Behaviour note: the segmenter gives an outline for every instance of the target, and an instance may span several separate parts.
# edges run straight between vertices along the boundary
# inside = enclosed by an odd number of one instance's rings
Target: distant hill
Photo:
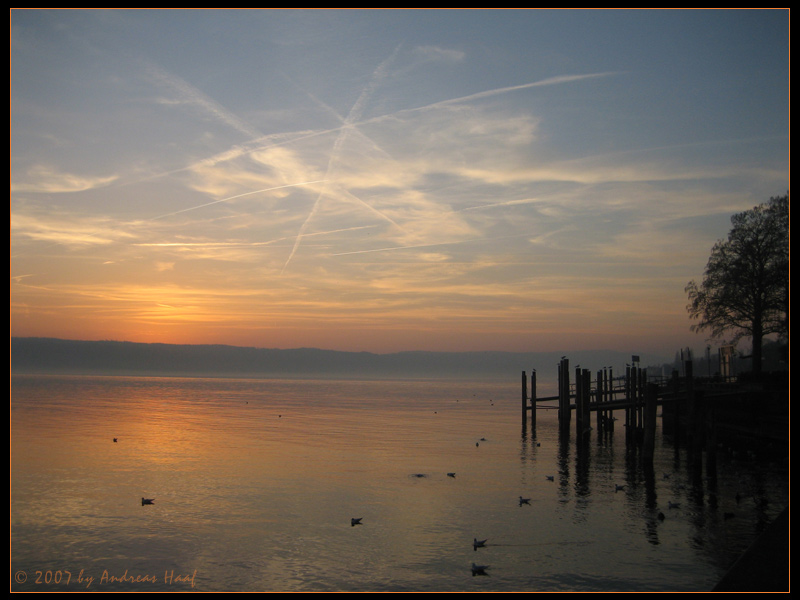
[[[558,360],[566,354],[571,362],[571,367],[579,365],[594,371],[611,365],[621,374],[626,362],[631,360],[630,354],[615,351],[547,352],[438,352],[416,351],[382,354],[326,350],[309,348],[289,349],[273,349],[216,345],[186,345],[152,344],[112,341],[80,341],[45,338],[10,338],[11,374],[33,374],[152,375],[225,377],[382,378],[512,378],[518,378],[521,372],[535,369],[548,379],[556,379]],[[664,358],[642,356],[642,365],[664,363]]]

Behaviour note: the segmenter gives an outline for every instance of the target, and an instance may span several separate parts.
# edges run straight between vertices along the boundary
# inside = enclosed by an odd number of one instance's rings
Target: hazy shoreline
[[[382,354],[304,348],[292,349],[257,348],[220,345],[186,345],[156,344],[110,341],[83,341],[48,338],[12,338],[10,342],[10,368],[12,374],[56,374],[155,375],[164,374],[188,376],[229,377],[367,377],[371,378],[398,377],[445,378],[449,377],[506,378],[515,382],[521,371],[536,369],[546,377],[556,377],[558,360],[566,354],[574,364],[597,369],[610,365],[621,370],[631,359],[631,353],[606,350],[593,351],[513,352],[492,351],[452,352],[411,351]],[[642,363],[661,364],[668,361],[663,357],[641,355]]]

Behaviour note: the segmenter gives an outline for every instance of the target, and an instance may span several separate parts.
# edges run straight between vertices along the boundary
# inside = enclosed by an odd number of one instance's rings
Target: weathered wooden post
[[[559,365],[559,418],[561,430],[567,432],[570,424],[571,411],[570,406],[569,360],[563,357]]]
[[[644,408],[646,399],[647,381],[647,368],[639,368],[640,379],[639,386],[641,396],[641,403],[639,409],[639,416],[640,428],[644,428]]]
[[[581,370],[578,366],[575,371],[575,394],[576,416],[576,434],[581,437],[586,427],[584,420],[585,415],[584,408],[585,396],[584,394],[583,379]]]
[[[607,400],[613,401],[615,396],[614,387],[613,370],[610,366],[607,373],[605,376],[605,380],[607,392]],[[606,419],[609,431],[613,432],[614,426],[613,410],[605,411]]]
[[[564,377],[562,372],[563,368],[563,357],[558,366],[558,407],[557,412],[560,425],[563,418],[563,383]]]
[[[644,433],[642,454],[645,461],[652,462],[654,457],[657,410],[658,386],[653,383],[646,385],[644,415]]]
[[[582,369],[581,376],[583,381],[582,386],[584,398],[583,407],[583,420],[584,428],[581,432],[585,433],[591,429],[591,408],[590,404],[591,398],[591,372],[587,369]]]
[[[644,428],[644,409],[646,390],[646,371],[638,366],[633,368],[635,384],[636,388],[635,401],[633,409],[634,430],[637,440],[641,440],[641,436]]]
[[[701,391],[695,389],[695,384],[693,376],[693,363],[690,358],[685,363],[688,409],[688,433],[690,437],[689,442],[689,449],[695,468],[699,470],[702,464],[703,430],[703,403],[703,395]]]
[[[524,370],[521,373],[521,411],[523,432],[527,427],[527,400],[528,396],[527,385],[527,376]]]
[[[536,398],[536,372],[534,368],[531,373],[531,385],[530,400],[531,422],[532,427],[535,428],[537,419]]]
[[[664,383],[666,397],[669,400],[662,405],[662,421],[663,431],[669,435],[677,431],[678,401],[678,394],[679,390],[678,375],[677,371],[673,370],[671,374],[671,379]]]
[[[630,437],[632,435],[633,427],[632,417],[633,413],[631,406],[635,398],[635,388],[632,375],[632,368],[628,365],[626,366],[625,395],[626,402],[625,413],[626,437]]]
[[[601,408],[604,401],[603,396],[604,393],[603,388],[603,371],[598,370],[596,376],[595,402],[596,404],[596,422],[598,433],[604,431],[604,412]]]

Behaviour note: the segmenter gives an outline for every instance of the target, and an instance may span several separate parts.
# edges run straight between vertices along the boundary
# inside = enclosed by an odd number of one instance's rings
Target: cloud
[[[50,193],[55,194],[80,192],[107,186],[116,181],[119,177],[115,176],[97,177],[83,176],[70,173],[66,173],[44,165],[36,165],[28,169],[22,181],[12,181],[10,187],[11,193]]]
[[[107,245],[122,240],[133,240],[133,235],[121,229],[116,221],[102,217],[86,217],[57,213],[52,213],[44,215],[32,214],[25,214],[13,210],[10,214],[10,228],[12,232],[12,241],[22,238],[34,241],[56,243],[76,247]]]

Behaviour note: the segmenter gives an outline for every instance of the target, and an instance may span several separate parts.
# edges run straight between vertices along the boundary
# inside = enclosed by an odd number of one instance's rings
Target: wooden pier
[[[746,406],[752,391],[740,386],[732,377],[721,380],[695,379],[691,360],[685,361],[683,377],[674,370],[671,377],[648,378],[646,370],[635,363],[627,365],[623,375],[615,377],[612,368],[603,368],[592,375],[590,370],[576,367],[572,379],[568,359],[563,357],[558,366],[558,394],[554,396],[537,396],[537,371],[531,371],[529,386],[527,373],[522,373],[522,428],[535,427],[537,410],[545,407],[557,410],[560,432],[569,435],[574,411],[575,433],[579,440],[595,429],[599,434],[613,431],[617,419],[615,413],[624,412],[625,437],[641,443],[643,458],[653,460],[658,408],[661,407],[662,425],[665,432],[685,434],[691,450],[696,450],[698,455],[706,451],[708,468],[714,469],[719,417],[731,405]],[[740,407],[739,415],[746,414],[742,428],[758,435],[768,435],[772,441],[788,441],[788,422],[784,432],[780,425],[768,433],[760,426],[755,427],[750,416],[757,412],[751,408],[742,412]],[[729,420],[722,425],[730,432],[732,425]]]

